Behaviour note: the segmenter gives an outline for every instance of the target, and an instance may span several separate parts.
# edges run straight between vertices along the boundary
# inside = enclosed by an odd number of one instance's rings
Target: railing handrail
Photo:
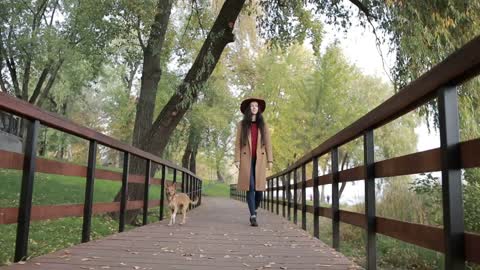
[[[309,161],[328,152],[329,150],[351,141],[360,136],[367,130],[381,126],[419,107],[432,98],[440,87],[460,84],[480,73],[480,36],[473,39],[461,48],[453,53],[420,77],[409,84],[396,94],[391,97],[371,111],[347,127],[335,134],[317,147],[300,158],[294,163],[284,170],[268,177],[270,179],[283,175]]]
[[[172,169],[184,172],[198,178],[194,173],[187,169],[175,164],[170,161],[162,159],[157,156],[125,143],[119,141],[113,138],[87,127],[74,123],[74,122],[54,113],[46,111],[27,102],[12,96],[6,93],[0,92],[0,109],[31,120],[39,120],[41,124],[82,138],[88,140],[94,140],[101,144],[120,151],[128,152],[134,155],[166,166]]]

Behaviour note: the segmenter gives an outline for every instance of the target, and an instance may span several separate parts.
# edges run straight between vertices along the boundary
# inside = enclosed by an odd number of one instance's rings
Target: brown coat
[[[239,174],[237,186],[237,190],[248,191],[250,182],[251,162],[252,155],[251,154],[251,133],[249,129],[248,134],[248,145],[241,145],[241,121],[237,125],[235,149],[235,162],[240,162],[239,170]],[[270,134],[267,124],[265,124],[265,137],[264,144],[261,143],[262,141],[260,129],[257,139],[257,144],[255,174],[255,189],[258,191],[264,191],[266,187],[266,174],[267,162],[273,162],[272,147],[271,145]]]

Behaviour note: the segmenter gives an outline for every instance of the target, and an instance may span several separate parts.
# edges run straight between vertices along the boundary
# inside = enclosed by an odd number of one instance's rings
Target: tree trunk
[[[224,49],[228,43],[233,42],[234,38],[232,31],[234,22],[235,22],[244,4],[245,0],[227,0],[224,4],[205,41],[191,68],[175,93],[167,103],[155,121],[152,127],[143,141],[147,149],[151,149],[152,153],[158,155],[162,154],[173,131],[197,97],[199,92],[213,71]]]
[[[224,176],[222,175],[220,166],[219,162],[217,162],[216,169],[217,177],[217,181],[223,183],[225,182]]]
[[[189,170],[194,173],[196,174],[196,158],[198,151],[198,144],[196,144],[190,157],[190,163]]]
[[[340,171],[344,171],[343,170],[347,168],[345,168],[347,163],[348,157],[348,153],[349,152],[345,153],[343,157]],[[340,199],[343,192],[346,186],[346,182],[342,182],[339,192],[339,199]]]
[[[140,98],[139,103],[144,103],[152,108],[145,108],[137,111],[134,133],[133,145],[138,147],[158,156],[162,156],[164,150],[172,133],[180,121],[196,99],[201,88],[207,80],[213,71],[224,49],[228,43],[233,42],[233,25],[237,18],[244,4],[245,0],[226,0],[211,29],[207,38],[204,43],[191,68],[173,96],[169,100],[149,130],[151,121],[148,118],[150,114],[149,109],[153,112],[154,106],[151,106],[150,102],[154,102],[155,98],[150,97]],[[144,57],[144,72],[147,68],[152,71],[150,80],[144,79],[142,72],[142,88],[147,87],[146,83],[158,78],[157,85],[160,78],[160,70],[159,65],[148,66]],[[129,199],[134,200],[143,199],[143,185],[135,185],[129,184],[128,189]],[[132,159],[131,172],[141,172],[144,167],[138,159]],[[128,211],[125,221],[132,224],[136,216],[140,211]],[[166,19],[157,14],[150,38],[157,35],[152,34],[155,30],[155,23]],[[159,5],[167,5],[163,1],[159,1]],[[119,194],[116,195],[116,202],[119,198]],[[158,30],[155,34],[159,34]]]
[[[161,75],[160,59],[165,39],[172,8],[173,0],[158,0],[156,10],[156,14],[151,28],[147,46],[143,48],[143,68],[142,72],[140,93],[136,109],[136,115],[133,133],[132,145],[139,148],[150,152],[148,148],[142,147],[142,140],[151,127],[153,119],[153,113],[155,108],[156,94]],[[144,185],[136,183],[128,183],[128,196],[129,200],[142,200],[144,196]],[[129,174],[145,175],[145,160],[132,156],[130,160]],[[136,216],[142,211],[139,209],[126,211],[126,222],[129,224],[135,224]],[[114,201],[120,201],[121,195],[120,190],[115,196]],[[131,83],[129,80],[126,91],[130,91]],[[117,213],[112,216],[117,219]],[[151,173],[154,174],[153,168]]]

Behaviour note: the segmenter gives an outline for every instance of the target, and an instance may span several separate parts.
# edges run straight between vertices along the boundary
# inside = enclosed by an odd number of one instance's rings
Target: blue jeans
[[[262,199],[262,191],[255,191],[255,172],[256,158],[252,158],[251,165],[250,182],[249,187],[249,191],[247,191],[247,202],[250,213],[251,216],[256,214],[256,210],[259,206]]]

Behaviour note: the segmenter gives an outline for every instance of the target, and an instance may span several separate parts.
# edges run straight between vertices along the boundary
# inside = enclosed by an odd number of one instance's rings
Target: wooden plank
[[[41,158],[37,158],[36,163],[36,172],[59,175],[69,176],[86,177],[86,173],[87,167],[79,165],[63,162]],[[23,170],[23,154],[0,150],[0,168],[8,169]],[[102,180],[121,181],[122,173],[101,169],[95,169],[95,176],[97,180]],[[144,183],[144,176],[129,174],[129,182],[134,183]],[[161,185],[161,179],[155,178],[149,183],[157,185]]]
[[[319,240],[279,216],[260,208],[257,213],[260,227],[249,227],[248,211],[245,203],[224,198],[204,197],[204,206],[188,212],[186,225],[167,226],[168,220],[133,229],[124,233],[115,234],[102,239],[92,241],[29,260],[23,265],[16,264],[5,267],[5,270],[28,269],[103,269],[138,269],[191,269],[195,270],[210,269],[342,269],[360,269],[357,265]],[[178,223],[181,216],[177,216]]]
[[[339,172],[339,182],[346,182],[360,180],[364,179],[364,165],[360,166],[344,170]]]
[[[434,149],[393,158],[386,160],[380,161],[375,163],[375,177],[388,177],[420,173],[427,172],[438,171],[441,169],[440,148]]]
[[[83,216],[83,204],[70,204],[68,205],[42,205],[32,206],[31,220],[33,221],[38,220],[55,219],[67,217],[74,217]],[[12,224],[17,222],[18,212],[18,208],[14,207],[7,208],[0,208],[0,224]],[[114,202],[112,203],[97,203],[93,204],[93,214],[98,214],[119,211],[120,202]],[[137,201],[127,201],[127,210],[135,209],[139,209],[143,207],[143,203],[142,199]],[[155,207],[160,205],[159,200],[149,200],[149,207]]]
[[[466,141],[461,143],[460,145],[460,149],[462,165],[463,168],[469,168],[480,167],[480,157],[478,153],[480,153],[480,139],[473,139],[475,140]]]
[[[376,217],[376,226],[377,232],[390,237],[419,246],[440,252],[444,252],[444,244],[443,229],[441,228],[426,225],[418,224],[384,218],[382,217]]]
[[[465,232],[465,252],[466,260],[472,262],[479,264],[480,264],[480,251],[479,253],[480,247],[480,234],[471,233],[467,232],[466,234]]]
[[[361,213],[358,213],[344,210],[340,210],[340,221],[345,223],[366,229],[367,227],[365,215]]]

